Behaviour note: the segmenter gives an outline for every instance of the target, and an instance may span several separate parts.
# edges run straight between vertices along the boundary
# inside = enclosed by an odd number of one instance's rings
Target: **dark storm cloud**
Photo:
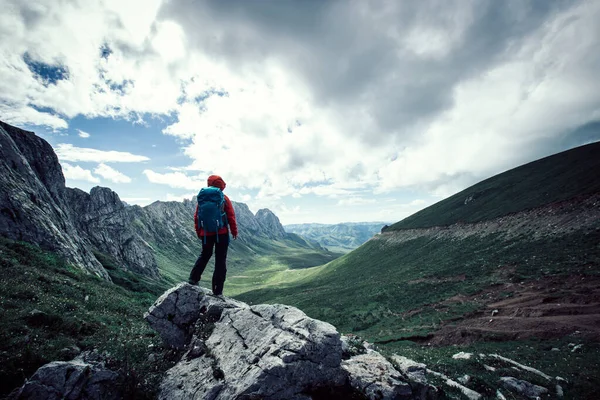
[[[347,110],[359,109],[373,118],[380,133],[401,132],[415,122],[426,122],[453,105],[452,90],[458,83],[475,76],[506,59],[507,54],[516,51],[524,37],[541,26],[553,14],[572,2],[526,1],[492,1],[478,2],[456,1],[389,1],[262,1],[240,1],[209,1],[205,2],[171,1],[162,10],[161,17],[178,21],[186,30],[188,42],[205,53],[228,62],[234,69],[257,68],[267,58],[277,59],[311,88],[315,101],[319,104]],[[460,31],[464,31],[447,52],[440,48],[435,56],[421,55],[408,49],[404,42],[413,32],[428,32],[433,29],[450,37]]]

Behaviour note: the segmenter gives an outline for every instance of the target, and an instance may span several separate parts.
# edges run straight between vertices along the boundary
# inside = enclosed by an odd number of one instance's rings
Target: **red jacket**
[[[229,198],[224,194],[225,203],[224,208],[227,217],[227,221],[231,230],[231,234],[236,238],[238,234],[235,212],[233,206]],[[208,179],[208,186],[217,187],[224,191],[226,185],[220,176],[215,175],[211,175]],[[202,227],[198,225],[198,206],[197,204],[194,216],[195,228],[198,237],[201,238],[205,235],[204,231]],[[224,234],[228,233],[228,227],[226,226],[218,230],[217,234]],[[216,234],[213,232],[206,232],[207,237]]]

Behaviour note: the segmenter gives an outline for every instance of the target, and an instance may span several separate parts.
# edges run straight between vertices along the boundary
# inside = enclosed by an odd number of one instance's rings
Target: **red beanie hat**
[[[226,186],[226,184],[222,178],[220,176],[216,175],[212,175],[208,177],[207,182],[207,186],[211,186],[219,188],[222,190],[224,190]]]

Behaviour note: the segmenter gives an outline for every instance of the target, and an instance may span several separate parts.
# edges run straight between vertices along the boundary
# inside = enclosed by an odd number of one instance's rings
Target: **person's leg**
[[[223,234],[219,236],[219,242],[215,244],[215,269],[212,281],[213,295],[221,295],[223,292],[224,283],[226,278],[226,274],[227,270],[226,265],[226,260],[229,242],[229,234]]]
[[[211,236],[206,236],[206,243],[203,243],[202,250],[200,255],[196,261],[194,266],[190,274],[189,283],[193,284],[197,284],[213,253],[213,249],[215,242],[215,235]]]

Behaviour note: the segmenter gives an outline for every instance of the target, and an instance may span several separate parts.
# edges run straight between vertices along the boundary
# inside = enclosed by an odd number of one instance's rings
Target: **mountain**
[[[284,228],[287,232],[295,233],[316,242],[332,251],[348,252],[360,246],[376,234],[381,232],[381,229],[387,224],[382,222],[361,222],[357,223],[323,224],[314,223],[285,225]]]
[[[228,255],[228,270],[232,273],[241,272],[257,264],[264,263],[266,259],[278,260],[294,268],[304,268],[322,264],[333,260],[337,255],[292,234],[287,234],[284,230],[275,214],[266,209],[253,214],[246,204],[232,201],[238,225],[238,240],[231,240]],[[143,239],[153,249],[161,274],[171,283],[186,280],[190,270],[201,251],[201,240],[196,236],[193,218],[196,206],[195,199],[181,202],[165,202],[157,201],[145,207],[133,206],[127,207],[133,219],[132,224]]]
[[[386,231],[437,226],[445,226],[461,223],[472,223],[489,220],[543,206],[552,203],[557,203],[600,192],[600,143],[597,142],[576,148],[532,162],[485,180],[425,209],[420,211],[389,227]]]
[[[65,180],[57,157],[49,144],[31,132],[27,132],[11,126],[0,121],[0,234],[5,237],[40,244],[43,248],[55,251],[74,265],[107,279],[108,274],[94,256],[87,241],[79,235],[69,209],[66,194]]]
[[[193,220],[195,201],[173,202],[156,202],[145,207],[130,206],[121,201],[117,193],[108,188],[96,187],[87,193],[78,189],[67,188],[57,156],[49,144],[34,134],[0,122],[0,152],[2,156],[0,182],[0,235],[6,238],[38,244],[43,248],[59,254],[72,264],[107,280],[112,280],[111,272],[118,268],[152,279],[164,279],[168,284],[186,279],[190,269],[201,250],[201,244],[194,231]],[[234,272],[265,262],[279,262],[297,268],[311,267],[331,261],[338,256],[295,235],[286,233],[276,215],[267,209],[259,210],[255,216],[244,203],[234,203],[239,227],[239,239],[231,243],[229,255],[229,269]]]
[[[591,393],[593,389],[586,380],[600,377],[600,364],[591,357],[600,353],[600,144],[594,143],[557,154],[519,167],[490,178],[392,225],[357,249],[324,266],[306,271],[284,287],[271,286],[241,294],[236,298],[251,303],[281,303],[296,306],[312,317],[330,322],[343,332],[353,332],[392,351],[409,351],[419,360],[441,360],[450,350],[445,347],[459,345],[476,352],[509,352],[514,356],[561,375],[568,368],[568,376]],[[568,349],[580,344],[588,350],[585,356],[570,354]],[[440,347],[414,347],[420,344]],[[548,354],[552,347],[558,354]],[[476,372],[480,379],[489,379]]]

